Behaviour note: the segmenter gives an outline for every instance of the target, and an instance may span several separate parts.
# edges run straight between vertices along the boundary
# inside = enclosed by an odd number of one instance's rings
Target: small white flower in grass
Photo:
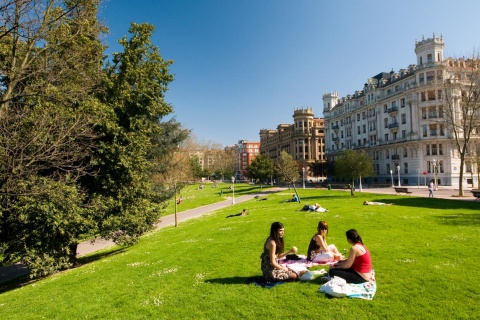
[[[190,239],[182,241],[184,243],[193,243],[198,241],[194,239]]]
[[[229,231],[233,229],[231,227],[227,227],[225,228],[221,228],[218,230],[223,231]]]
[[[415,260],[409,259],[405,259],[403,260],[399,260],[400,262],[407,263],[414,263],[417,261]]]
[[[163,304],[163,300],[160,293],[160,295],[157,297],[153,297],[153,299],[151,301],[149,300],[144,301],[142,304],[143,307],[148,306],[150,304],[152,304],[154,306],[161,306]]]
[[[136,262],[132,263],[126,265],[130,267],[136,267],[147,266],[150,264],[143,262]]]
[[[179,270],[178,269],[177,267],[173,267],[175,268],[165,269],[158,271],[148,277],[160,277],[166,274],[175,273]]]

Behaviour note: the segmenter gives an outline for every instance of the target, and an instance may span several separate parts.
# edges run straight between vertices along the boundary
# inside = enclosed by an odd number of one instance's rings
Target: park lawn
[[[313,189],[299,189],[302,204],[285,202],[293,193],[293,189],[267,195],[265,201],[251,200],[181,224],[177,227],[166,227],[143,237],[138,245],[125,249],[100,252],[89,257],[92,261],[79,267],[15,289],[3,289],[0,295],[0,311],[4,319],[78,319],[83,318],[106,319],[230,319],[244,318],[293,319],[325,317],[332,319],[472,319],[479,314],[478,302],[480,283],[477,266],[478,260],[480,210],[479,202],[358,193],[353,198],[348,192]],[[303,255],[319,220],[326,220],[330,227],[328,241],[346,252],[349,246],[345,238],[345,231],[356,227],[371,252],[377,283],[377,293],[372,301],[343,298],[330,298],[319,292],[320,283],[318,278],[310,282],[285,283],[270,289],[244,284],[247,279],[261,274],[259,257],[272,222],[281,221],[285,227],[286,247],[297,246]],[[303,212],[299,209],[305,204],[316,202],[329,209],[326,213]],[[363,200],[393,202],[394,206],[362,206]],[[245,207],[249,214],[244,217],[225,218],[230,213],[239,211]]]
[[[273,187],[269,185],[263,185],[243,183],[235,183],[233,191],[230,187],[233,185],[231,183],[219,182],[216,188],[214,187],[214,183],[210,181],[207,181],[203,183],[196,183],[185,186],[176,197],[182,196],[182,201],[177,207],[177,212],[180,212],[206,205],[231,199],[234,197],[239,197],[243,195],[260,193],[268,190]],[[175,210],[175,201],[172,199],[168,204],[163,215],[167,215],[174,214]],[[203,189],[198,188],[203,185]]]

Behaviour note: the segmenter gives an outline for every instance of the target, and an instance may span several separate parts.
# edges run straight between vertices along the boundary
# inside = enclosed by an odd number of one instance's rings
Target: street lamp
[[[302,175],[303,189],[305,189],[305,167],[302,167]]]
[[[398,187],[402,186],[401,185],[400,180],[400,167],[398,164],[397,168],[398,180]]]
[[[393,172],[394,171],[390,170],[391,179],[392,187],[394,187],[393,176]]]
[[[235,204],[235,200],[234,189],[235,177],[232,176],[231,178],[232,182],[232,204]]]
[[[434,188],[436,192],[438,190],[437,181],[437,173],[436,166],[437,168],[437,163],[436,159],[433,159],[432,161],[433,165],[434,181]]]

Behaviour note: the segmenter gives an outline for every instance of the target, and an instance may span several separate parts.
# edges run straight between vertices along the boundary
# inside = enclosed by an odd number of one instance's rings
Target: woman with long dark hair
[[[368,249],[364,245],[361,237],[355,229],[351,229],[346,232],[347,241],[352,245],[347,259],[340,261],[330,268],[329,273],[329,277],[332,278],[335,276],[345,279],[347,283],[363,283],[371,280],[372,270],[372,265],[370,253]]]
[[[278,222],[274,222],[271,226],[270,231],[270,236],[266,239],[261,257],[261,268],[264,278],[268,281],[274,281],[297,280],[304,272],[298,274],[294,271],[286,267],[279,264],[278,260],[285,257],[288,254],[292,254],[298,251],[296,247],[292,247],[288,252],[283,252],[284,248],[284,227],[282,223]]]

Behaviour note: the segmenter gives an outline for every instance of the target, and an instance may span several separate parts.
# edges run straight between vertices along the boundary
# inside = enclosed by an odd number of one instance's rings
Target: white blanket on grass
[[[319,291],[335,297],[343,297],[356,298],[368,300],[372,300],[376,292],[376,283],[374,275],[375,275],[374,270],[372,270],[372,277],[371,281],[366,282],[358,284],[345,283],[347,282],[344,279],[339,277],[335,277],[326,283],[321,286]]]

